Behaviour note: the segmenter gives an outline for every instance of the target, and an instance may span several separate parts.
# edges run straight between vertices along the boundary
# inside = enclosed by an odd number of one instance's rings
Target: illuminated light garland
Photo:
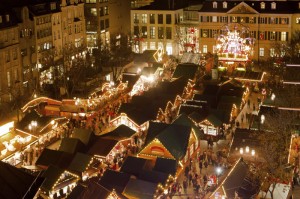
[[[39,97],[37,98],[36,98],[32,100],[27,103],[21,108],[22,112],[25,112],[29,109],[27,108],[31,108],[38,105],[40,103],[45,101],[49,104],[48,100],[49,101],[53,101],[59,104],[60,106],[62,103],[63,102],[56,100],[46,97]],[[37,104],[30,106],[30,104],[35,103],[35,102],[39,102]]]

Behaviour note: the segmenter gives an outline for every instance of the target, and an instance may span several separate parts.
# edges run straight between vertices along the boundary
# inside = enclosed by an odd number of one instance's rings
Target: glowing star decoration
[[[248,61],[249,59],[249,55],[253,55],[253,47],[255,42],[255,38],[249,37],[250,33],[249,29],[243,26],[239,30],[237,26],[235,25],[232,31],[232,28],[231,30],[228,24],[222,27],[221,34],[217,37],[216,44],[216,51],[218,55],[220,61]]]
[[[160,46],[154,54],[153,57],[155,58],[156,62],[161,62],[163,57],[164,51],[165,50],[161,47]]]

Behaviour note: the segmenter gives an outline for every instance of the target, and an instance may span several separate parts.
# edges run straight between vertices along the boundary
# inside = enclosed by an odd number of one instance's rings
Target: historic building
[[[130,0],[121,0],[123,1],[115,0],[85,0],[85,13],[86,19],[87,41],[87,45],[89,49],[97,48],[102,45],[108,45],[111,41],[111,36],[117,37],[118,40],[118,35],[123,34],[128,35],[130,30],[130,23],[127,22],[130,21],[130,11],[131,7]]]
[[[17,97],[16,96],[20,94],[20,85],[22,78],[21,71],[22,73],[20,50],[20,44],[19,39],[17,19],[10,10],[6,9],[1,9],[0,12],[0,102],[5,101],[10,101]]]
[[[243,62],[249,59],[260,60],[264,60],[269,57],[282,56],[285,52],[279,50],[274,47],[276,43],[283,43],[289,41],[294,31],[299,29],[300,19],[300,4],[296,1],[205,1],[202,3],[191,3],[187,5],[181,5],[176,1],[158,1],[149,5],[138,8],[131,11],[131,30],[136,39],[134,51],[141,52],[147,49],[157,49],[161,47],[169,54],[177,56],[187,51],[199,53],[223,53],[224,59],[239,57]],[[222,41],[227,49],[220,50],[220,46],[216,45]],[[229,39],[234,36],[238,39]]]
[[[182,19],[183,12],[183,8],[187,5],[185,2],[177,2],[164,0],[162,1],[156,1],[146,6],[131,10],[131,30],[133,37],[133,52],[141,53],[148,49],[161,49],[165,52],[170,55],[178,55],[178,46],[179,44],[176,32],[176,26]]]

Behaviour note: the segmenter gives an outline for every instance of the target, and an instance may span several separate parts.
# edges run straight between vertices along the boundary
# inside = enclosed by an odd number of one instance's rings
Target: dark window
[[[171,18],[171,14],[166,14],[166,24],[171,24],[172,22]]]
[[[109,28],[109,19],[105,19],[105,28]]]
[[[167,27],[166,30],[166,39],[172,39],[172,28],[171,27]]]
[[[100,23],[100,29],[103,30],[105,29],[104,26],[105,28],[104,21],[105,20],[101,20]]]
[[[158,24],[163,24],[163,14],[158,14]]]
[[[134,35],[138,36],[139,34],[139,26],[134,26]]]

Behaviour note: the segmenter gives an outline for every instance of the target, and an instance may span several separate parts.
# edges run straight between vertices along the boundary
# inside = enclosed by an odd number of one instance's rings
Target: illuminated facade
[[[203,4],[193,5],[188,6],[183,4],[181,8],[175,8],[171,6],[168,8],[160,7],[153,3],[149,6],[141,7],[131,11],[131,31],[135,39],[136,46],[133,50],[136,52],[141,52],[147,49],[157,49],[159,45],[164,45],[165,50],[170,54],[177,56],[185,52],[208,53],[217,53],[217,38],[221,35],[225,35],[222,31],[225,25],[247,27],[248,31],[246,36],[238,32],[242,38],[253,38],[252,52],[247,57],[256,60],[264,60],[270,57],[282,56],[285,52],[277,52],[273,45],[277,42],[282,43],[289,41],[293,32],[300,29],[300,6],[299,2],[293,1],[268,1],[264,2],[260,1],[204,1]],[[165,19],[167,14],[171,15],[172,23],[168,24],[163,20],[159,23],[160,19]],[[171,29],[171,38],[166,29],[167,28]],[[172,50],[167,50],[168,46],[173,46]]]
[[[182,20],[183,14],[184,3],[172,4],[165,1],[157,1],[147,6],[136,9],[131,10],[131,31],[133,39],[133,51],[137,53],[141,53],[146,50],[154,50],[159,48],[163,48],[165,52],[169,55],[179,55],[179,42],[177,38],[176,29],[176,25]]]
[[[237,26],[242,26],[248,29],[247,34],[243,28],[238,32],[234,32],[234,28],[230,29],[233,34],[240,34],[240,38],[245,33],[245,38],[253,38],[254,43],[253,48],[253,55],[250,54],[254,60],[264,60],[270,57],[277,56],[283,56],[277,53],[273,46],[276,42],[283,43],[288,41],[294,31],[299,29],[300,17],[300,5],[298,2],[286,1],[265,1],[267,2],[258,1],[205,1],[199,13],[199,18],[200,34],[199,45],[201,53],[208,53],[206,52],[216,53],[221,52],[216,39],[223,34],[222,30],[225,24],[230,24],[232,27]],[[240,53],[239,59],[246,56],[245,53]],[[240,49],[240,52],[247,50]],[[246,43],[249,44],[249,39]]]

